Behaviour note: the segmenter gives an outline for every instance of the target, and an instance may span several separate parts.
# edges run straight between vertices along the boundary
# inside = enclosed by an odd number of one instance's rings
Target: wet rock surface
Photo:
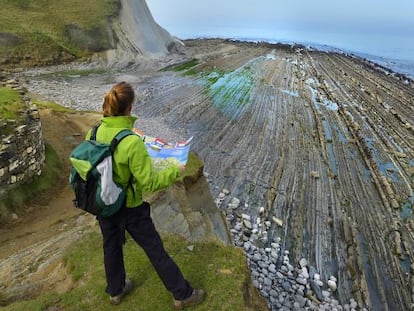
[[[147,132],[170,138],[195,137],[192,148],[205,161],[205,173],[217,206],[224,212],[235,244],[245,249],[254,284],[268,301],[271,309],[388,309],[411,309],[414,302],[414,270],[413,253],[414,245],[413,198],[414,176],[414,83],[380,71],[362,60],[346,55],[305,50],[279,45],[253,44],[216,40],[187,41],[184,58],[199,61],[182,72],[158,71],[160,67],[178,59],[159,62],[155,65],[142,64],[132,68],[82,76],[57,75],[56,68],[22,73],[17,76],[28,89],[49,99],[77,109],[99,110],[104,93],[117,81],[126,80],[137,88],[138,101],[133,111],[140,116],[137,126]]]

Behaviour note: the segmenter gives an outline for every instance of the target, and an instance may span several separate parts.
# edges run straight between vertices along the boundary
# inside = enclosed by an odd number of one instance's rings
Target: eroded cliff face
[[[143,57],[155,58],[164,56],[172,52],[178,52],[182,43],[174,38],[163,28],[155,21],[147,5],[145,0],[120,0],[121,6],[118,17],[113,23],[112,27],[117,39],[116,49],[105,52],[106,58],[110,64],[123,64],[132,62]]]

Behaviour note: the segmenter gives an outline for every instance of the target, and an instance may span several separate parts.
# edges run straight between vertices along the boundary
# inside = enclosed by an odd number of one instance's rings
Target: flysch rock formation
[[[242,203],[235,209],[229,208],[231,201],[220,202],[232,226],[240,228],[239,223],[244,225],[239,233],[239,245],[243,245],[252,233],[257,235],[255,242],[265,248],[277,242],[280,259],[286,249],[289,253],[291,262],[298,263],[303,257],[321,273],[325,283],[333,275],[338,281],[338,290],[335,294],[343,304],[353,296],[363,306],[375,309],[410,308],[413,302],[413,200],[414,92],[412,82],[408,84],[379,72],[364,62],[344,55],[312,51],[297,51],[275,46],[239,44],[227,42],[209,42],[216,47],[207,56],[196,52],[204,44],[194,41],[193,55],[201,60],[199,64],[190,69],[210,72],[209,76],[186,77],[153,77],[144,87],[153,90],[147,101],[135,110],[147,117],[161,115],[173,126],[185,126],[196,138],[194,147],[206,163],[206,170],[212,179],[212,193],[219,198],[221,189],[225,188]],[[245,234],[246,227],[242,213],[250,215],[252,222],[258,221],[256,232]],[[268,284],[259,284],[260,289]]]
[[[30,74],[20,77],[28,89],[55,101],[76,108],[89,104],[90,109],[99,109],[98,93],[120,79],[128,81],[136,88],[139,99],[133,113],[140,115],[136,126],[148,133],[157,133],[177,139],[194,135],[192,149],[205,161],[205,173],[218,208],[224,212],[234,243],[244,248],[253,272],[253,281],[274,310],[293,305],[289,300],[305,293],[307,288],[318,294],[321,304],[338,300],[343,306],[373,309],[410,309],[414,300],[413,250],[414,246],[413,198],[414,134],[413,82],[385,73],[366,61],[341,54],[297,49],[288,46],[233,42],[224,40],[186,40],[186,60],[197,59],[188,72],[156,71],[133,69],[83,77],[54,80],[47,76]],[[319,279],[310,279],[310,271],[316,271],[312,276]],[[300,262],[308,262],[297,271]]]
[[[404,79],[353,56],[309,50],[293,46],[246,43],[223,40],[187,40],[181,61],[198,60],[182,72],[156,71],[160,64],[147,67],[138,66],[97,75],[53,78],[53,71],[61,68],[36,69],[17,75],[28,89],[49,99],[77,109],[99,110],[103,94],[115,81],[126,80],[136,87],[139,100],[133,111],[140,116],[137,124],[144,132],[179,138],[195,135],[192,148],[205,161],[205,174],[218,209],[224,212],[234,243],[245,249],[255,285],[268,300],[272,310],[318,305],[321,309],[333,309],[338,302],[350,309],[393,310],[410,310],[414,302],[414,223],[413,219],[414,159],[414,86],[412,80]],[[125,27],[119,34],[120,49],[127,50],[137,42],[134,52],[143,54],[142,38],[129,33]],[[122,1],[125,8],[137,9],[142,2]],[[118,26],[123,24],[128,15],[124,12]],[[293,303],[291,298],[302,297]],[[190,217],[199,217],[197,212]]]

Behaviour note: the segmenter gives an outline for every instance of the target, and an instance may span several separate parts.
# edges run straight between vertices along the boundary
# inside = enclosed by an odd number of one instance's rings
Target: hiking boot
[[[204,290],[200,289],[194,289],[191,296],[183,300],[175,300],[174,298],[174,302],[173,306],[175,310],[178,310],[183,309],[186,307],[196,305],[201,303],[204,299],[206,294]]]
[[[123,291],[119,294],[115,296],[110,296],[110,304],[115,305],[116,305],[120,304],[122,300],[131,290],[133,286],[133,281],[127,278],[125,281],[125,285]]]

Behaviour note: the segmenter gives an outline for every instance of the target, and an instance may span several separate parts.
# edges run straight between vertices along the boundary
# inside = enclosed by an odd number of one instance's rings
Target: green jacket
[[[180,174],[180,170],[178,166],[171,166],[164,170],[160,171],[153,171],[151,160],[144,143],[138,135],[131,135],[124,138],[119,144],[114,152],[113,163],[113,177],[115,182],[126,188],[131,178],[131,185],[127,190],[127,196],[126,207],[136,207],[142,204],[143,200],[142,196],[143,190],[150,192],[154,192],[172,185]],[[103,143],[109,143],[121,129],[132,129],[137,118],[132,116],[118,116],[116,117],[102,117],[100,126],[97,131],[96,140]],[[86,139],[90,139],[91,130],[86,134]]]

